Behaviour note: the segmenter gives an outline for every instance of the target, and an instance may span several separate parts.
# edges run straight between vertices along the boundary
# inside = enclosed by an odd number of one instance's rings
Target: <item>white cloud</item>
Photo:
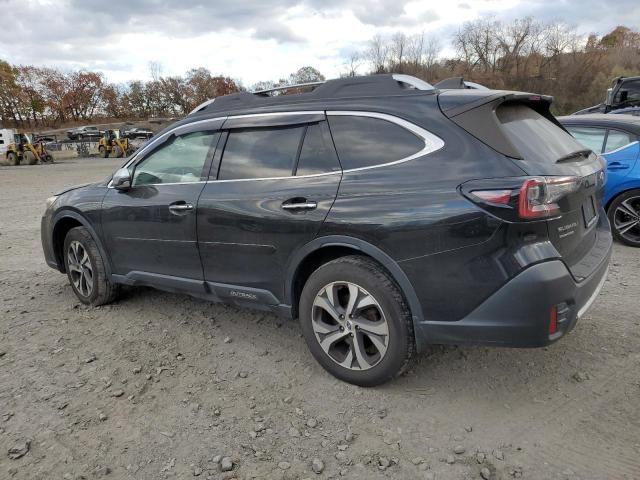
[[[282,78],[304,65],[313,65],[328,77],[337,76],[351,51],[362,49],[374,34],[387,35],[397,31],[409,34],[424,32],[439,37],[446,56],[453,53],[450,46],[451,33],[464,22],[486,14],[507,19],[529,15],[546,20],[557,19],[577,26],[580,31],[605,33],[620,23],[636,27],[640,22],[640,3],[635,0],[620,0],[614,9],[601,0],[538,0],[533,2],[521,0],[462,0],[458,2],[441,2],[418,0],[258,0],[238,0],[231,2],[148,0],[110,0],[107,4],[99,0],[4,0],[4,12],[11,12],[9,22],[16,27],[0,31],[0,57],[13,63],[47,65],[71,69],[87,68],[103,71],[112,82],[149,78],[148,61],[161,61],[164,75],[181,75],[191,68],[203,66],[214,72],[236,78],[249,85],[261,80]]]

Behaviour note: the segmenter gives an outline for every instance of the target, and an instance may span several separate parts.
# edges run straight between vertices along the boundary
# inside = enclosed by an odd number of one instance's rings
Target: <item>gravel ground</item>
[[[120,160],[81,159],[42,166],[0,167],[0,384],[0,479],[74,479],[251,478],[296,479],[300,478],[503,479],[640,479],[640,251],[616,244],[608,281],[597,303],[567,338],[545,349],[518,349],[435,347],[418,358],[407,375],[381,388],[365,389],[341,383],[323,371],[308,353],[297,324],[271,315],[206,303],[192,298],[145,289],[131,289],[117,304],[93,309],[79,305],[65,277],[45,266],[40,245],[39,223],[45,198],[65,186],[101,179],[116,168]]]

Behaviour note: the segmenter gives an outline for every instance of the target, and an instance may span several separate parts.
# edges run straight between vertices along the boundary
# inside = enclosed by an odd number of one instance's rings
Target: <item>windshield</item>
[[[567,132],[525,104],[517,103],[506,103],[498,107],[496,113],[509,139],[524,159],[546,163],[554,163],[559,159],[566,157],[576,152],[584,150],[583,146],[579,143]]]

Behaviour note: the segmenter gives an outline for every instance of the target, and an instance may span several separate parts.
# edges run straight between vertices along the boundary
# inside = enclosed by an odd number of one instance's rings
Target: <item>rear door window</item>
[[[601,153],[603,150],[604,141],[606,136],[606,129],[589,127],[567,126],[567,130],[571,133],[578,142],[597,153]]]
[[[297,176],[318,174],[339,171],[340,167],[331,139],[326,123],[313,124],[308,126],[305,134],[296,172]]]
[[[291,176],[304,130],[303,126],[290,127],[253,128],[230,130],[223,154],[218,178],[222,180],[284,177]]]
[[[360,116],[340,115],[329,115],[329,122],[336,149],[342,166],[345,170],[379,165],[396,161],[406,158],[424,149],[425,145],[424,140],[403,127],[384,119]]]
[[[616,130],[609,130],[604,151],[604,153],[607,153],[627,145],[635,140],[634,136],[625,132],[620,131]]]

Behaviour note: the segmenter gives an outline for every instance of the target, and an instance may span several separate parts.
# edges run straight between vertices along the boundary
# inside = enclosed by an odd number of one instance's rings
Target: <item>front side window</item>
[[[627,145],[635,140],[634,136],[624,132],[615,130],[609,130],[609,134],[608,134],[605,148],[603,153],[607,153]]]
[[[340,170],[340,165],[336,156],[335,152],[326,123],[313,124],[308,126],[304,139],[298,162],[296,173],[297,176],[318,174],[332,172]]]
[[[579,143],[597,153],[601,153],[603,150],[604,141],[606,134],[606,130],[604,129],[588,127],[568,126],[566,128]]]
[[[344,170],[379,165],[392,162],[406,158],[424,149],[425,145],[424,140],[408,130],[394,123],[383,119],[363,116],[338,115],[329,117],[331,132],[340,161]]]
[[[614,103],[621,103],[627,105],[631,105],[640,103],[640,80],[636,80],[632,81],[629,81],[623,84],[616,94],[616,98],[614,99]]]
[[[190,183],[200,181],[202,177],[204,165],[212,147],[213,140],[217,133],[213,132],[195,132],[176,137],[161,146],[150,154],[136,166],[133,177],[133,186],[169,183]]]
[[[222,180],[285,177],[291,176],[304,128],[303,126],[289,127],[253,128],[233,130],[229,133],[221,161],[220,172],[218,178]]]

